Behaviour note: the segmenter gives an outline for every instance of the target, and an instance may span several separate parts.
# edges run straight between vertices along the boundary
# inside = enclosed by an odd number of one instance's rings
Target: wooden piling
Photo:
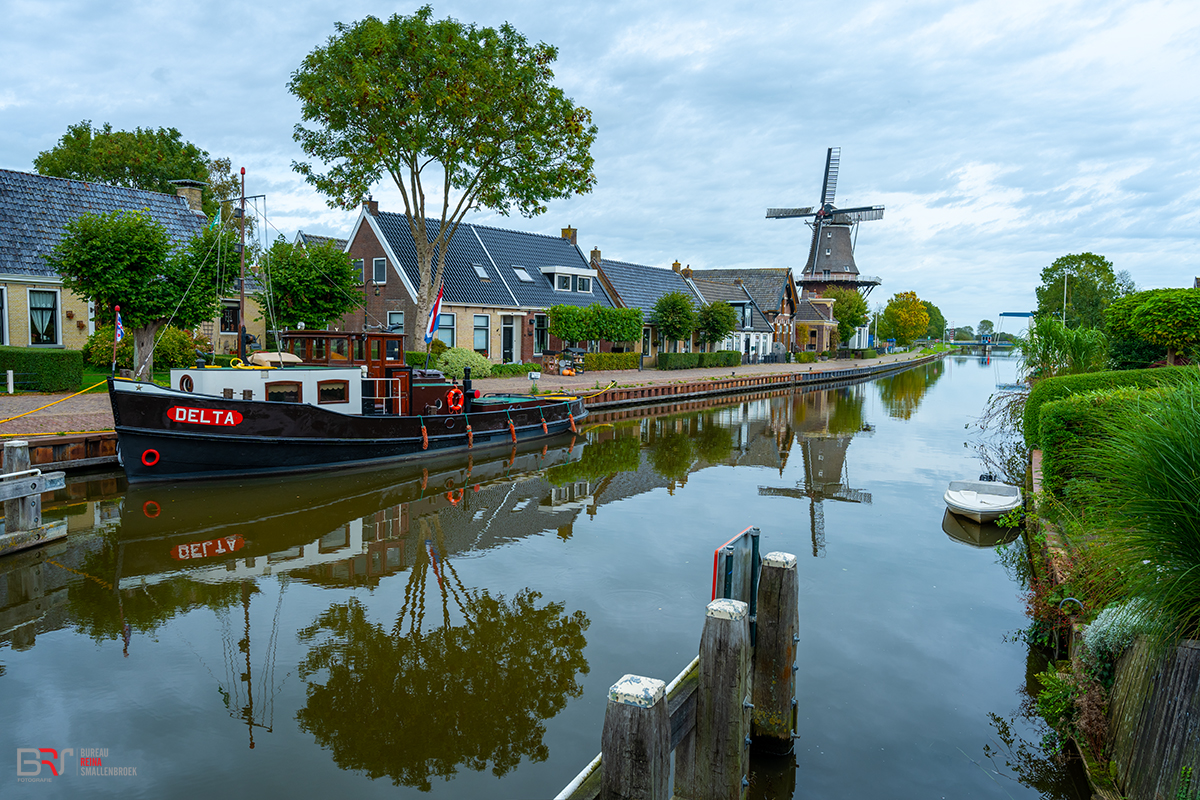
[[[751,699],[749,608],[745,602],[718,598],[709,604],[700,647],[700,681],[697,708],[693,774],[689,790],[691,800],[741,800],[747,784]]]
[[[798,589],[797,560],[794,554],[772,551],[763,557],[758,592],[756,641],[753,659],[752,698],[753,705],[751,737],[755,749],[769,754],[784,755],[792,752],[796,717],[795,684],[798,632]]]
[[[9,533],[32,530],[41,526],[41,495],[33,495],[4,502],[5,517],[5,531]],[[24,440],[15,440],[4,443],[4,454],[2,474],[9,474],[30,470],[30,459],[28,442]]]
[[[602,734],[601,753],[602,772],[600,800],[668,800],[670,772],[671,728],[663,681],[634,675],[626,675],[610,688]]]

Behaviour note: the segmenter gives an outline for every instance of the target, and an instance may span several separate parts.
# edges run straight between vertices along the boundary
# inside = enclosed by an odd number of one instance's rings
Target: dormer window
[[[555,265],[541,267],[540,271],[547,277],[555,290],[565,292],[592,293],[592,288],[597,272],[593,269],[570,266]]]
[[[577,287],[578,285],[577,291],[583,293],[591,293],[591,278],[579,277]]]
[[[556,289],[562,291],[571,291],[571,275],[557,275]]]
[[[518,280],[525,283],[529,283],[533,282],[533,279],[526,269],[526,267],[514,265],[513,268]]]

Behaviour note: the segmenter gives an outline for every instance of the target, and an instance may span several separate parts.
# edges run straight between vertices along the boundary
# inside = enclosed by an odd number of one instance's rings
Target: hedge
[[[588,353],[585,357],[585,370],[589,371],[612,370],[626,370],[637,369],[639,365],[640,353],[634,352],[624,353]]]
[[[818,354],[814,351],[802,351],[797,356],[797,362],[802,364],[809,363],[814,363],[818,361]]]
[[[1130,408],[1145,391],[1131,386],[1117,389],[1084,392],[1041,404],[1039,414],[1039,427],[1042,452],[1042,486],[1054,496],[1060,497],[1071,480],[1089,478],[1079,460],[1089,444],[1104,436],[1105,427],[1115,417]]]
[[[1037,381],[1026,399],[1022,423],[1023,433],[1026,445],[1032,450],[1041,447],[1039,436],[1040,411],[1043,404],[1077,394],[1128,387],[1145,389],[1168,385],[1178,385],[1197,376],[1197,370],[1193,367],[1164,367],[1153,369],[1107,371],[1055,377]]]
[[[532,372],[537,372],[541,370],[541,365],[534,363],[515,363],[513,364],[493,364],[491,372],[491,377],[499,377],[522,376]]]
[[[703,367],[716,367],[737,366],[741,364],[742,355],[740,351],[734,350],[719,350],[721,351],[699,353],[699,359],[698,366]]]
[[[24,347],[0,346],[0,375],[11,369],[15,374],[14,381],[23,385],[32,385],[34,391],[46,392],[77,391],[81,388],[83,369],[83,356],[81,351]]]
[[[660,370],[673,370],[693,368],[699,366],[699,358],[701,354],[697,353],[666,353],[660,352],[657,359],[657,368]]]

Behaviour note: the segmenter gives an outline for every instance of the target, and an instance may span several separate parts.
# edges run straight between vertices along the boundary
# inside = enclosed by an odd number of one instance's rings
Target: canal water
[[[1039,666],[1014,634],[1024,626],[1019,543],[1003,545],[1000,528],[956,525],[945,518],[942,494],[948,481],[982,471],[968,427],[997,385],[1014,380],[1012,360],[958,356],[872,382],[805,393],[763,393],[666,408],[594,414],[580,435],[431,473],[410,469],[222,485],[127,489],[117,477],[74,484],[46,504],[45,517],[71,531],[65,542],[0,562],[0,727],[10,766],[0,771],[0,796],[228,797],[298,796],[551,798],[598,752],[607,688],[627,672],[669,680],[695,656],[713,583],[713,549],[749,525],[761,529],[761,548],[798,555],[801,623],[795,759],[754,760],[750,798],[1070,798],[1081,796],[1069,773],[1040,751],[1041,726],[1025,716],[1028,674]]]

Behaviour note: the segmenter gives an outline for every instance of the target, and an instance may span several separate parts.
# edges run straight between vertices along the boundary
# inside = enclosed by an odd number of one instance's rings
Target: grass
[[[84,364],[80,389],[84,389],[106,380],[111,375],[111,371]],[[170,379],[170,370],[155,370],[153,374],[153,382],[168,387]],[[107,386],[103,384],[92,389],[87,393],[101,393],[107,391]]]

